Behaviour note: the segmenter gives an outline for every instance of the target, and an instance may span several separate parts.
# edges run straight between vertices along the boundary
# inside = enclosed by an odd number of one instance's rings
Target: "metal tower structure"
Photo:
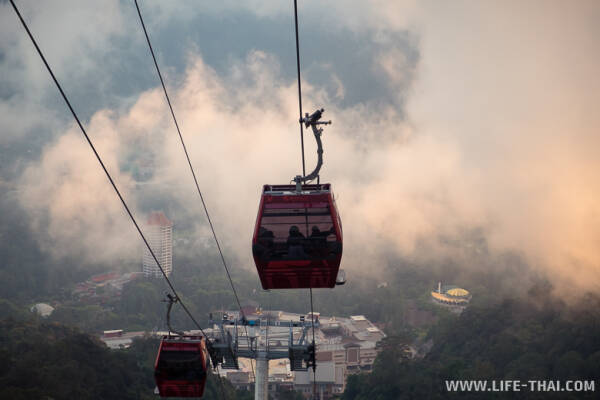
[[[223,314],[223,319],[214,322],[211,315],[211,324],[214,328],[205,330],[212,347],[210,356],[213,366],[220,364],[222,369],[239,369],[238,357],[251,359],[256,361],[255,381],[255,400],[268,400],[268,393],[269,360],[289,358],[290,362],[290,370],[295,371],[305,371],[309,368],[316,368],[314,343],[308,343],[308,332],[312,327],[312,322],[302,319],[298,321],[288,321],[274,320],[268,315],[253,319],[239,318],[233,315]],[[318,320],[314,324],[318,326]]]

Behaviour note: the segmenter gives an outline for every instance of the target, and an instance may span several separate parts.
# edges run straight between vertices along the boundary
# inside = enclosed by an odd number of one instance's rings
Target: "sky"
[[[600,5],[593,1],[472,2],[474,1],[298,1],[304,111],[324,107],[333,124],[325,128],[322,182],[331,182],[342,216],[345,240],[342,267],[356,274],[389,268],[389,256],[442,259],[466,252],[518,253],[532,270],[549,279],[558,290],[576,287],[575,293],[600,291],[600,161],[596,154],[600,144],[600,77]],[[140,6],[215,227],[235,268],[252,268],[250,242],[262,184],[288,182],[301,168],[292,1],[161,2],[140,0]],[[78,2],[65,0],[50,2],[16,1],[23,15],[117,183],[140,220],[152,209],[164,209],[180,228],[191,226],[198,243],[211,243],[204,215],[144,38],[133,1]],[[78,255],[90,263],[139,258],[139,239],[8,2],[1,2],[0,15],[0,183],[24,211],[42,248],[54,257]],[[307,170],[317,161],[314,141],[306,136]],[[152,172],[142,183],[136,172],[142,167]]]

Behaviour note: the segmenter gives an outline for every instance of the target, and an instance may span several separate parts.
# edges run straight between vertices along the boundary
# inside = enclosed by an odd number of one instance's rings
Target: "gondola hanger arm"
[[[317,144],[317,152],[318,158],[316,167],[311,173],[305,176],[298,175],[292,179],[296,184],[296,191],[301,191],[301,186],[302,184],[319,178],[319,173],[323,163],[323,148],[321,139],[321,135],[324,130],[317,125],[328,125],[332,123],[332,121],[320,121],[322,115],[325,110],[322,107],[310,115],[306,112],[305,117],[301,118],[299,122],[305,125],[306,128],[311,127]]]
[[[168,293],[167,292],[166,296],[167,298],[162,302],[167,302],[168,304],[167,310],[166,319],[167,326],[169,330],[169,336],[171,336],[171,332],[172,332],[180,336],[184,336],[184,332],[178,331],[173,330],[171,326],[170,319],[170,315],[172,308],[173,304],[178,302],[179,298],[175,295]]]

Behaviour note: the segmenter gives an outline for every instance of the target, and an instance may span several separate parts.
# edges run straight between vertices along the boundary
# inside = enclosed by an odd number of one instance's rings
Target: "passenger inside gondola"
[[[259,230],[257,245],[254,246],[254,250],[257,255],[262,258],[271,257],[273,252],[274,244],[274,239],[275,239],[273,231],[269,230],[264,227],[260,227]]]
[[[325,246],[327,241],[327,237],[330,235],[335,234],[335,228],[332,226],[329,230],[325,231],[321,231],[317,225],[311,227],[311,234],[310,238],[312,243],[316,245],[320,245]]]
[[[325,231],[321,231],[318,226],[314,225],[311,229],[310,242],[310,253],[316,256],[326,256],[329,251],[328,250],[327,239],[329,235],[335,235],[335,228],[332,226],[330,230]]]
[[[254,256],[267,262],[274,260],[317,260],[335,257],[341,247],[328,206],[304,208],[295,204],[291,207],[271,206],[266,206],[258,228],[257,239],[253,247]]]
[[[288,252],[287,256],[291,259],[301,259],[308,258],[308,254],[304,251],[305,242],[305,238],[296,225],[292,225],[289,230],[289,235],[287,240]]]

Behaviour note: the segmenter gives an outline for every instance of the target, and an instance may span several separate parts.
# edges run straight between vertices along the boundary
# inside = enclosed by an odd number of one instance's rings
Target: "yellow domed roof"
[[[455,288],[447,291],[447,294],[451,296],[460,297],[464,297],[469,295],[469,293],[467,290],[460,288]]]

